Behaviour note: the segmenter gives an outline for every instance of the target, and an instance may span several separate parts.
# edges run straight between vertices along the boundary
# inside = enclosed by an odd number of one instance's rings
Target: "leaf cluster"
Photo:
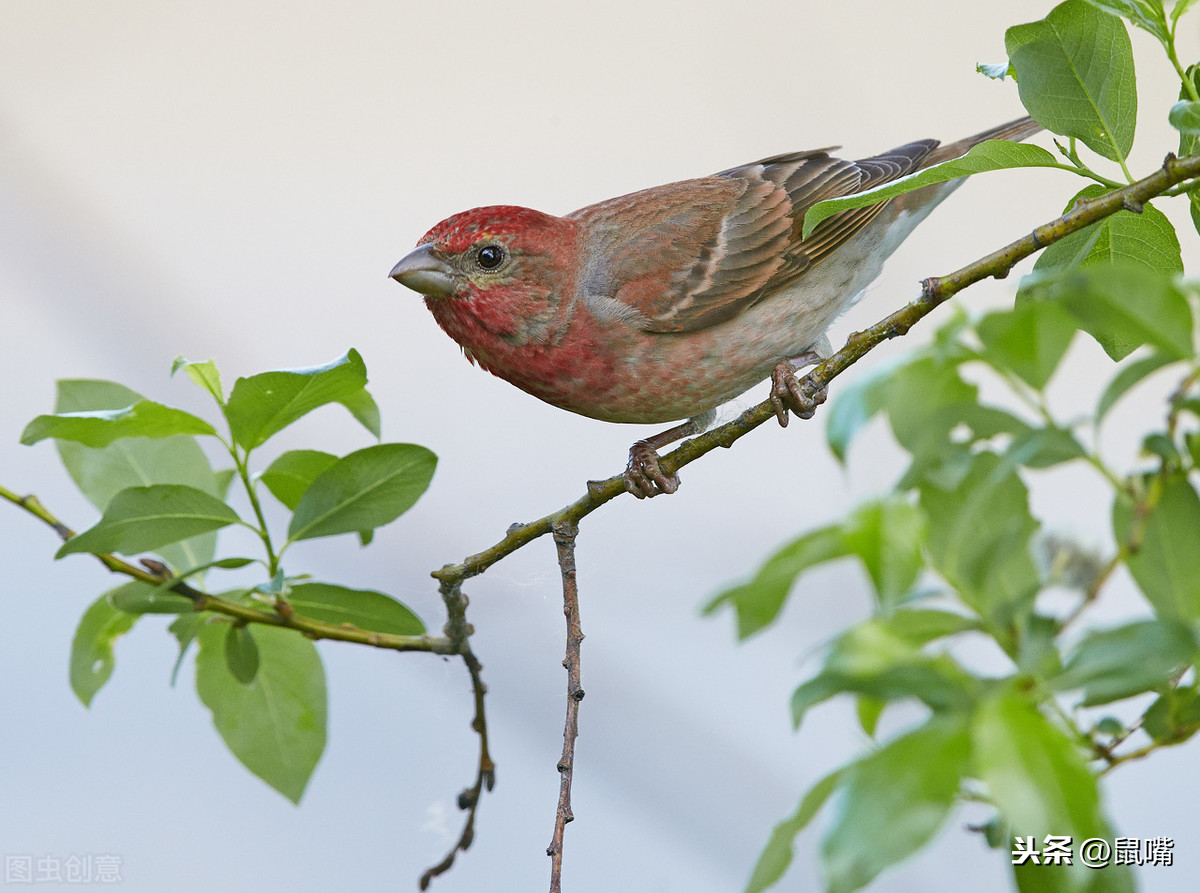
[[[773,833],[746,889],[761,891],[777,882],[790,864],[794,839],[830,800],[834,804],[820,852],[826,890],[855,891],[929,842],[961,803],[982,804],[993,813],[986,827],[991,845],[1004,846],[1015,836],[1113,837],[1098,780],[1119,764],[1189,740],[1200,727],[1196,665],[1200,653],[1200,497],[1194,484],[1200,464],[1200,370],[1196,333],[1197,290],[1185,280],[1178,233],[1158,207],[1131,206],[1048,247],[1020,286],[1014,306],[973,319],[958,311],[937,333],[932,344],[842,387],[827,417],[827,444],[841,463],[874,418],[884,419],[909,462],[892,490],[833,524],[803,534],[767,559],[752,578],[715,596],[706,610],[732,609],[740,638],[750,638],[776,621],[800,578],[813,568],[836,560],[857,562],[874,597],[873,615],[843,632],[826,648],[819,669],[795,688],[790,711],[798,728],[813,708],[833,698],[852,697],[872,749],[818,781]],[[874,191],[817,205],[805,220],[806,231],[830,215],[964,175],[1009,167],[1058,167],[1090,181],[1068,204],[1087,203],[1127,182],[1139,100],[1126,21],[1153,34],[1180,76],[1180,100],[1160,111],[1178,131],[1181,155],[1200,150],[1200,71],[1178,63],[1175,28],[1194,2],[1067,0],[1041,20],[1008,29],[1006,64],[979,67],[988,76],[1014,80],[1028,113],[1055,135],[1061,159],[1036,146],[984,142],[965,156]],[[1047,526],[1030,507],[1030,482],[1073,465],[1091,469],[1095,487],[1109,491],[1112,548],[1098,552]],[[1142,432],[1142,453],[1129,467],[1115,467],[1103,449],[1102,435],[1119,403],[1141,393],[1150,379],[1173,384],[1159,423]],[[1048,394],[1074,342],[1090,338],[1117,364],[1090,407],[1074,406],[1067,418],[1053,412]],[[1137,882],[1127,867],[1051,869],[1026,863],[1012,869],[1020,890],[1127,891]],[[1087,610],[1123,568],[1145,600],[1142,615],[1116,627],[1089,627]],[[881,715],[900,702],[922,705],[924,720],[896,735],[877,739]],[[967,645],[983,641],[1004,656],[1005,669],[982,672],[962,661]],[[1199,232],[1196,189],[1181,187]]]
[[[366,388],[366,368],[354,349],[331,363],[317,368],[273,371],[238,379],[227,396],[214,363],[177,360],[172,371],[182,371],[214,399],[224,430],[193,414],[158,403],[111,381],[60,380],[54,413],[36,417],[20,438],[26,445],[52,438],[72,479],[103,516],[93,527],[67,538],[57,555],[156,555],[147,566],[159,570],[160,583],[133,580],[100,595],[83,614],[71,647],[70,684],[86,706],[114,672],[114,643],[145,614],[177,614],[168,629],[180,646],[172,680],[192,645],[198,645],[195,688],[230,750],[248,769],[293,801],[299,800],[325,746],[326,692],[323,665],[312,641],[294,632],[202,610],[211,594],[236,605],[266,607],[279,616],[398,636],[422,636],[426,627],[411,610],[391,596],[286,573],[282,559],[294,544],[321,537],[355,533],[365,545],[377,530],[406,512],[429,486],[437,458],[425,447],[403,443],[377,443],[341,457],[319,450],[287,450],[257,471],[258,452],[272,437],[312,411],[331,404],[342,404],[377,440],[380,434],[380,412]],[[254,532],[261,555],[217,555],[217,531],[236,526]],[[263,502],[265,490],[291,515],[282,541],[267,525]],[[244,569],[237,585],[216,591],[205,586],[208,572]],[[200,439],[217,446],[231,467],[214,469]],[[241,510],[229,494],[236,480],[241,500]]]

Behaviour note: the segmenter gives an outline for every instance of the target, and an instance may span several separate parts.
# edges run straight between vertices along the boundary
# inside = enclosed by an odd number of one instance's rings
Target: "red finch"
[[[939,184],[829,218],[801,240],[804,211],[822,200],[859,192],[952,158],[987,139],[1025,139],[1041,128],[1026,117],[940,148],[938,140],[920,140],[863,161],[838,160],[823,149],[778,155],[709,176],[651,188],[591,205],[562,218],[516,206],[492,206],[466,211],[439,222],[391,272],[392,278],[421,293],[441,328],[462,347],[467,359],[548,403],[595,419],[636,424],[690,420],[633,445],[625,476],[628,489],[638,498],[676,491],[679,480],[660,469],[656,450],[679,438],[699,433],[713,420],[714,410],[770,375],[777,418],[786,426],[788,409],[807,419],[825,396],[803,394],[793,372],[829,354],[825,331],[880,273],[883,262],[922,219],[962,181]]]

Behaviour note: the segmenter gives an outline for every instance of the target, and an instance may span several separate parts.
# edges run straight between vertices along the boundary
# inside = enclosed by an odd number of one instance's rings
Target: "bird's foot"
[[[653,443],[649,440],[639,440],[630,447],[628,461],[623,476],[627,491],[638,499],[651,498],[662,493],[671,494],[677,491],[680,485],[678,474],[673,472],[668,474],[662,470],[659,456]]]
[[[629,450],[629,457],[623,477],[627,491],[639,499],[651,498],[657,495],[675,493],[681,484],[676,472],[667,473],[662,469],[660,456],[657,451],[678,440],[695,435],[706,429],[713,419],[714,413],[710,411],[671,428],[634,443]]]
[[[817,407],[827,400],[827,390],[825,386],[816,387],[807,379],[802,381],[797,379],[796,374],[797,369],[820,361],[826,358],[816,351],[809,351],[798,357],[782,361],[776,365],[771,374],[771,383],[770,400],[777,420],[782,427],[787,427],[789,420],[789,411],[806,420],[813,417]]]

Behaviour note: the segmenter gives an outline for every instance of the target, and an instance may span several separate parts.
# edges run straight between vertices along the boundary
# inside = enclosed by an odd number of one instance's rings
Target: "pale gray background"
[[[50,445],[17,446],[23,422],[51,407],[55,377],[115,378],[165,402],[206,410],[203,394],[166,374],[174,355],[217,359],[227,380],[266,369],[324,363],[354,345],[366,359],[389,439],[428,444],[442,459],[429,494],[364,553],[346,537],[298,548],[289,569],[396,594],[436,626],[442,610],[427,571],[492,543],[511,521],[532,519],[579,496],[586,478],[615,474],[641,428],[606,425],[552,409],[466,364],[414,295],[385,278],[390,266],[437,220],[470,206],[507,201],[561,213],[609,196],[793,149],[841,143],[858,158],[922,136],[959,137],[1020,114],[1015,88],[973,74],[975,62],[1002,60],[1004,26],[1044,16],[1051,3],[606,2],[602,4],[347,2],[1,2],[0,18],[0,481],[33,492],[77,528],[96,515],[68,485]],[[902,462],[881,428],[854,453],[849,478],[828,457],[818,422],[768,427],[686,471],[681,494],[644,504],[623,498],[587,520],[580,541],[586,692],[565,874],[570,891],[737,891],[770,831],[812,780],[865,746],[846,703],[822,708],[793,736],[785,705],[818,645],[870,609],[859,570],[847,563],[804,578],[780,624],[745,647],[735,645],[728,616],[701,620],[696,608],[797,532],[887,488]],[[460,825],[452,798],[471,776],[468,690],[459,664],[322,643],[331,697],[328,749],[299,809],[248,774],[225,750],[193,694],[190,666],[175,691],[166,682],[176,646],[151,617],[119,644],[116,676],[86,712],[66,686],[68,645],[81,610],[114,580],[82,556],[52,564],[55,537],[30,517],[0,505],[4,622],[0,630],[0,851],[11,855],[120,854],[128,890],[404,890],[443,853]],[[470,584],[477,648],[485,664],[499,786],[481,808],[476,844],[435,891],[545,890],[563,707],[562,618],[551,544],[546,540]],[[913,296],[920,277],[949,271],[1053,216],[1079,184],[1065,174],[996,173],[965,186],[903,248],[868,298],[834,329],[834,343]],[[1199,853],[1193,746],[1121,770],[1104,787],[1125,834],[1175,836],[1177,867],[1146,872],[1145,891],[1192,890]],[[887,891],[1007,890],[1006,858],[961,829],[969,814],[954,819],[933,849],[874,884]],[[1069,532],[1105,546],[1107,500],[1082,471],[1038,478],[1035,508]],[[280,442],[346,452],[369,442],[329,408]],[[1060,406],[1090,399],[1108,364],[1087,344],[1057,389]],[[1146,108],[1133,168],[1146,172],[1172,143],[1163,114]],[[1139,75],[1166,108],[1174,96],[1169,69],[1139,32]],[[818,833],[808,832],[783,890],[813,889]],[[974,308],[1009,301],[1017,279],[983,285],[967,301]],[[1099,621],[1140,610],[1120,582]],[[867,360],[867,367],[929,335],[925,326]],[[1117,424],[1108,439],[1117,455],[1133,455]],[[891,731],[920,715],[914,708],[884,718]],[[1187,257],[1197,260],[1195,232],[1183,231]],[[1197,55],[1194,22],[1181,55]]]

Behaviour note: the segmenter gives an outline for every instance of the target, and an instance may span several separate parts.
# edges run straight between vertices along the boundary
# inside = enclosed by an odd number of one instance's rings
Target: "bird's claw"
[[[650,498],[660,494],[671,494],[676,492],[681,484],[678,474],[673,472],[668,474],[662,470],[659,457],[653,446],[645,439],[631,445],[627,465],[623,475],[626,488],[632,495],[639,499]]]
[[[787,427],[789,419],[789,411],[795,413],[800,419],[811,419],[814,415],[817,407],[827,400],[827,389],[823,386],[819,388],[814,387],[808,379],[802,381],[797,379],[795,361],[785,360],[777,364],[771,375],[772,384],[770,394],[770,400],[775,415],[781,427]]]

